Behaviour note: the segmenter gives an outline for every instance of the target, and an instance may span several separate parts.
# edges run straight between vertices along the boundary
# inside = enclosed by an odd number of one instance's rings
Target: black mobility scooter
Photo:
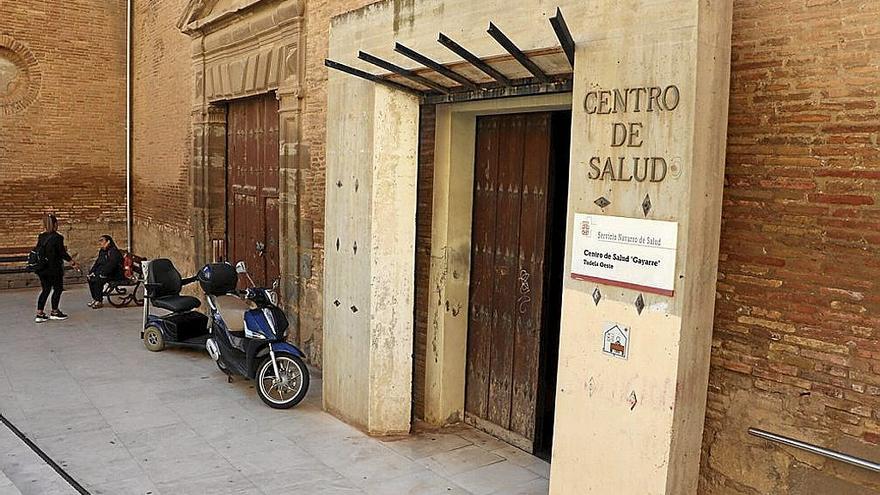
[[[168,345],[172,345],[197,348],[204,348],[209,335],[208,330],[208,316],[195,310],[202,304],[197,297],[181,295],[182,287],[196,281],[196,276],[182,279],[180,274],[169,259],[158,259],[150,261],[145,261],[143,270],[146,275],[143,327],[141,337],[147,350],[157,352],[162,350]],[[160,315],[150,314],[153,307],[162,309],[170,313]]]

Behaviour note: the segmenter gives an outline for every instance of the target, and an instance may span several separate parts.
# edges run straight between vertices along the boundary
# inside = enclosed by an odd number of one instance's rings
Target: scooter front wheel
[[[256,377],[257,383],[257,392],[262,401],[270,407],[277,409],[288,409],[298,404],[306,395],[309,385],[309,373],[304,363],[299,357],[285,353],[275,353],[278,370],[278,376],[276,376],[271,357],[267,356],[261,364]]]

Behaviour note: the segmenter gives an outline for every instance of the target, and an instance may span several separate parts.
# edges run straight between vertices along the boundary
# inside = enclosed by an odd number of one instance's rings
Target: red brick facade
[[[149,257],[169,257],[184,274],[195,271],[191,221],[192,193],[189,170],[192,154],[191,124],[192,96],[191,40],[175,26],[186,4],[187,0],[134,1],[133,44],[133,176],[134,244],[138,254]]]
[[[19,248],[33,245],[37,234],[42,231],[41,216],[44,212],[56,212],[72,253],[78,254],[81,260],[90,258],[97,249],[95,238],[109,232],[125,245],[125,2],[121,0],[78,0],[67,2],[24,1],[3,2],[0,8],[0,73],[0,80],[5,83],[0,89],[0,248]],[[32,91],[25,104],[19,101],[20,91]]]
[[[880,481],[875,474],[771,446],[746,434],[747,427],[754,426],[877,460],[880,445],[880,163],[880,2],[817,0],[737,0],[734,5],[732,73],[723,220],[711,374],[704,444],[702,493],[760,494],[777,493],[877,493]]]

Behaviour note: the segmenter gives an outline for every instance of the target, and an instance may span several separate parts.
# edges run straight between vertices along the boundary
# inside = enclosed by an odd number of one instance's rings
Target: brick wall
[[[425,416],[425,401],[427,346],[431,294],[430,285],[432,223],[433,219],[434,159],[436,110],[436,105],[422,105],[420,109],[419,124],[419,145],[418,160],[415,261],[414,317],[413,362],[413,416],[422,420]]]
[[[191,221],[192,189],[189,182],[189,166],[192,154],[191,143],[192,80],[191,40],[175,26],[186,4],[187,0],[136,0],[134,9],[133,150],[134,233],[136,251],[145,257],[169,257],[184,274],[195,271]]]
[[[76,0],[67,2],[25,1],[3,2],[0,8],[0,69],[10,70],[10,60],[19,57],[5,45],[18,44],[31,54],[34,65],[26,77],[35,91],[31,104],[23,109],[2,108],[6,97],[13,98],[10,88],[23,82],[25,75],[6,82],[0,90],[0,248],[14,248],[33,245],[37,234],[42,231],[41,214],[48,211],[56,212],[60,220],[60,230],[67,238],[70,251],[86,262],[98,250],[95,241],[98,235],[109,233],[125,245],[125,0]]]
[[[754,426],[872,459],[880,458],[880,229],[880,2],[845,0],[736,0],[734,6],[732,73],[726,178],[713,352],[704,445],[700,494],[835,494],[876,493],[880,486],[878,475],[748,437],[745,429]]]

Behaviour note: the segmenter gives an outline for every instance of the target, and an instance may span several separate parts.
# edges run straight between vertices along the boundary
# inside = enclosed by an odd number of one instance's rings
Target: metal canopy
[[[474,54],[444,34],[439,32],[438,42],[464,60],[457,62],[442,64],[400,43],[395,43],[394,51],[419,64],[418,68],[408,69],[364,52],[358,52],[358,58],[389,72],[391,74],[373,74],[329,59],[325,59],[325,66],[398,90],[419,96],[422,102],[427,104],[455,102],[504,97],[565,92],[572,90],[572,71],[574,64],[575,44],[559,8],[549,20],[560,46],[525,53],[491,21],[487,32],[507,53],[482,58]],[[569,66],[561,72],[548,69],[546,59],[554,56],[558,58],[553,62]],[[451,81],[458,84],[446,85]],[[538,64],[543,61],[545,68]],[[563,53],[566,60],[561,59]]]

